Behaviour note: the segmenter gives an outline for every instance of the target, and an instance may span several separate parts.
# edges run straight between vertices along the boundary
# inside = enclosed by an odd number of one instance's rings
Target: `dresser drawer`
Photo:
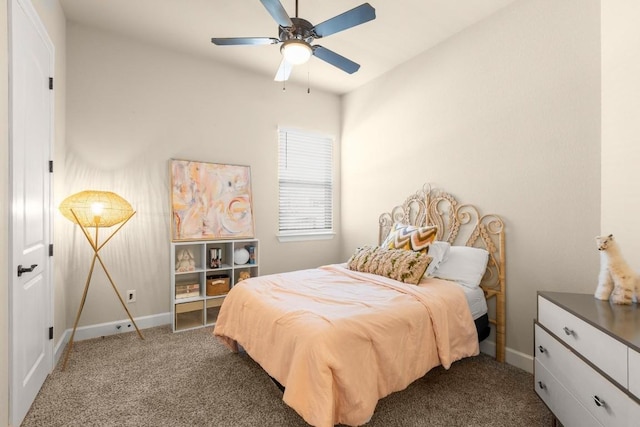
[[[629,381],[629,391],[635,395],[636,397],[640,399],[640,353],[630,348],[628,350],[628,359]]]
[[[627,346],[582,320],[541,296],[538,296],[538,321],[558,337],[565,342],[624,387],[628,387],[627,376]]]
[[[535,326],[536,351],[535,355],[537,363],[545,367],[599,422],[606,426],[627,427],[632,403],[628,396],[568,349],[538,325]]]
[[[536,392],[549,408],[565,427],[600,427],[601,425],[560,383],[536,358],[534,368],[535,388]]]

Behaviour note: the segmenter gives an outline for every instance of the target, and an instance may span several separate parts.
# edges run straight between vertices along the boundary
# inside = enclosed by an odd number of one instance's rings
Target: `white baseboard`
[[[135,328],[130,319],[127,318],[122,320],[99,324],[80,327],[76,329],[74,341],[78,341],[106,336],[135,331]],[[154,315],[139,317],[134,319],[139,329],[143,329],[170,324],[171,322],[171,313],[167,312]],[[60,339],[54,348],[54,367],[58,362],[71,336],[72,329],[67,329],[62,335]]]
[[[533,356],[511,349],[508,346],[505,351],[505,362],[511,365],[519,368],[533,374]],[[495,358],[495,342],[487,340],[485,340],[480,343],[480,351]]]
[[[53,364],[51,370],[56,366],[62,355],[67,343],[70,338],[70,330],[66,330],[62,335],[58,342],[54,345],[54,357]]]

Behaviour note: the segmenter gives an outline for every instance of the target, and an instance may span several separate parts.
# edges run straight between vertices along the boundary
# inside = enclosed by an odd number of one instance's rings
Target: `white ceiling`
[[[215,46],[210,41],[211,37],[278,37],[278,26],[259,0],[60,0],[68,20],[173,49],[206,57],[259,73],[265,78],[265,84],[283,84],[272,81],[281,60],[279,45],[243,46]],[[376,19],[356,27],[326,37],[315,42],[360,64],[360,70],[351,76],[315,57],[293,70],[290,80],[305,85],[309,81],[312,88],[318,88],[340,94],[348,92],[372,80],[513,2],[515,0],[368,0],[376,10]],[[299,0],[299,16],[315,25],[361,4],[365,0]],[[290,16],[295,16],[295,0],[280,0]]]

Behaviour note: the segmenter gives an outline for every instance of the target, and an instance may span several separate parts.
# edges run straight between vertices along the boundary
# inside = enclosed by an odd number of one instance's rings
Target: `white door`
[[[10,320],[10,366],[11,378],[10,401],[10,422],[17,427],[22,421],[52,367],[52,342],[49,338],[49,328],[52,324],[52,278],[49,254],[50,234],[50,201],[51,181],[49,169],[53,124],[53,92],[49,87],[49,79],[53,74],[53,46],[29,0],[10,0],[10,155],[11,199],[10,230],[11,241]]]

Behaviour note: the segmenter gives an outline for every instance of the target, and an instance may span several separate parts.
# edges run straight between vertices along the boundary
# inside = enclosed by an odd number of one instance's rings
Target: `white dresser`
[[[595,299],[594,295],[550,292],[538,292],[538,315],[535,324],[534,375],[536,392],[559,421],[566,427],[604,426],[609,427],[640,427],[640,307],[636,304],[628,306],[617,305]]]

